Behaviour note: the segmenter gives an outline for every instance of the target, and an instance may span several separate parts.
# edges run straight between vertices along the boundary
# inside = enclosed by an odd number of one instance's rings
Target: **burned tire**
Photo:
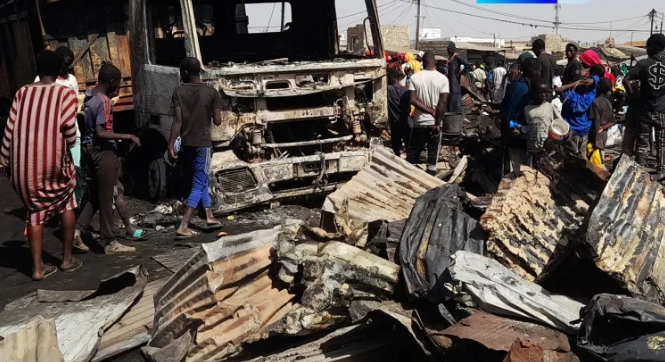
[[[156,200],[161,200],[166,199],[168,178],[168,166],[163,157],[155,160],[150,163],[148,173],[148,192],[151,199]]]

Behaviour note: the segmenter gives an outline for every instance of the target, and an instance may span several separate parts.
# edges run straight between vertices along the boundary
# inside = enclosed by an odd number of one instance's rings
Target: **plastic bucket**
[[[559,141],[570,132],[570,126],[566,121],[562,120],[555,120],[551,125],[549,131],[549,136],[553,139]]]

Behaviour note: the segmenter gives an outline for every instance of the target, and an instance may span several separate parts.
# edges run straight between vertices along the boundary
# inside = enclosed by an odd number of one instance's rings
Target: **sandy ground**
[[[22,204],[11,188],[6,178],[2,177],[0,181],[0,199],[2,203],[0,218],[0,292],[0,309],[13,300],[34,292],[38,289],[63,290],[76,290],[95,289],[100,281],[135,265],[143,265],[150,274],[149,281],[171,274],[150,257],[179,248],[174,240],[174,230],[166,233],[154,232],[143,242],[128,242],[128,245],[136,246],[138,250],[135,254],[119,256],[108,256],[103,254],[103,249],[93,241],[87,241],[93,252],[75,256],[83,261],[83,268],[75,273],[69,274],[58,272],[42,282],[33,282],[31,278],[32,268],[27,240],[23,234],[25,225]],[[288,219],[298,218],[316,224],[320,218],[319,210],[322,200],[314,200],[308,203],[309,207],[286,205],[271,210],[260,208],[233,216],[232,221],[225,217],[220,219],[224,225],[224,231],[231,235],[272,227]],[[45,263],[59,265],[62,251],[58,231],[56,227],[46,227],[44,236]],[[156,206],[136,199],[126,198],[133,214],[151,210]],[[137,350],[117,357],[111,361],[133,362],[144,361]],[[210,233],[188,241],[192,243],[206,243],[217,239],[216,233]],[[93,227],[97,226],[97,220],[93,220]]]

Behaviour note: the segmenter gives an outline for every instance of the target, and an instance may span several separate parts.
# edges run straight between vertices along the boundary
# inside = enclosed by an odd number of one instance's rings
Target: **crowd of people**
[[[100,240],[106,254],[133,253],[137,248],[118,243],[116,232],[116,211],[125,226],[125,239],[137,241],[145,239],[145,232],[131,225],[124,200],[121,179],[121,161],[118,156],[118,141],[129,141],[136,147],[141,147],[141,140],[134,135],[114,132],[113,99],[118,96],[122,78],[121,71],[111,64],[102,64],[99,70],[97,85],[85,92],[85,96],[79,103],[77,79],[72,75],[73,52],[65,46],[54,51],[45,50],[36,57],[37,80],[33,83],[22,87],[15,95],[0,148],[0,164],[27,211],[26,233],[31,252],[33,268],[32,280],[41,281],[59,270],[68,274],[82,268],[82,262],[73,255],[75,251],[86,252],[90,249],[83,243],[82,234],[87,230],[94,215],[98,213],[100,222]],[[178,239],[186,239],[198,235],[189,228],[189,222],[200,204],[206,210],[208,227],[222,226],[212,215],[210,198],[208,192],[208,169],[211,157],[210,127],[212,123],[221,124],[222,101],[218,91],[200,81],[201,64],[196,58],[187,58],[180,64],[182,84],[173,91],[172,104],[174,121],[169,142],[169,154],[174,159],[182,156],[193,171],[192,190],[182,222],[176,233]],[[57,215],[61,218],[63,257],[59,267],[44,264],[42,257],[44,224]]]
[[[435,174],[441,135],[441,126],[450,112],[460,113],[460,77],[467,73],[478,90],[499,107],[483,109],[501,120],[501,131],[507,173],[522,164],[534,166],[547,155],[549,150],[560,149],[577,157],[590,159],[600,167],[606,168],[604,151],[608,141],[608,131],[617,125],[617,116],[625,114],[625,118],[622,152],[635,157],[637,162],[645,166],[653,143],[657,152],[657,169],[661,179],[665,179],[665,50],[665,36],[655,33],[647,42],[648,58],[640,61],[629,71],[626,65],[608,66],[593,49],[581,53],[575,44],[567,44],[565,52],[567,65],[557,65],[556,57],[546,52],[546,43],[540,39],[533,42],[531,51],[523,54],[506,69],[502,63],[472,65],[457,54],[454,42],[449,46],[447,62],[437,61],[432,52],[422,53],[422,67],[414,67],[409,60],[403,67],[401,55],[390,56],[388,96],[389,112],[393,151],[398,155],[406,148],[408,162],[419,163],[420,153],[428,149],[427,172]],[[561,128],[553,129],[553,124],[564,125],[567,133],[559,134]]]

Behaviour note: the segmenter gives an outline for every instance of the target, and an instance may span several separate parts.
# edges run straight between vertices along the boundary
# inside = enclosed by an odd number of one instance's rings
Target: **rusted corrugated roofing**
[[[12,334],[6,335],[0,338],[0,362],[64,362],[63,356],[59,349],[55,323],[53,319],[45,319],[38,315],[20,330]]]
[[[569,192],[562,192],[563,183],[556,184],[543,174],[524,165],[519,176],[512,174],[503,179],[499,186],[499,190],[493,199],[486,212],[481,218],[480,224],[490,235],[487,245],[487,251],[495,259],[530,281],[538,279],[543,273],[558,247],[567,245],[570,237],[581,225],[589,206],[581,197]]]
[[[240,351],[242,343],[255,341],[262,338],[264,329],[282,318],[293,309],[294,296],[285,289],[277,289],[268,273],[272,263],[271,256],[274,243],[281,237],[294,238],[301,223],[295,222],[268,230],[262,230],[237,236],[223,238],[214,243],[206,244],[165,283],[155,296],[155,315],[154,326],[148,346],[159,349],[175,343],[182,335],[196,331],[192,345],[184,356],[190,362],[220,359]]]
[[[540,344],[544,349],[555,350],[560,350],[564,352],[570,352],[570,345],[565,334],[537,324],[505,318],[479,311],[443,331],[427,330],[428,335],[440,346],[444,346],[449,343],[448,338],[475,341],[490,349],[497,351],[509,351],[513,343],[517,339],[530,340]]]
[[[665,304],[665,297],[662,293],[665,288],[665,190],[658,182],[652,181],[649,174],[628,157],[623,155],[591,215],[585,240],[596,254],[595,262],[598,267],[622,283],[633,294],[658,304]]]
[[[428,174],[421,169],[396,156],[385,147],[377,146],[372,149],[370,161],[366,167],[341,188],[327,197],[323,207],[323,212],[335,215],[337,226],[341,229],[352,229],[344,233],[348,235],[360,228],[365,228],[367,223],[382,220],[390,222],[407,219],[418,197],[429,190],[446,183]]]
[[[8,304],[5,309],[0,315],[0,336],[11,334],[23,329],[34,317],[39,316],[54,320],[58,337],[57,342],[65,362],[87,362],[94,356],[103,330],[116,321],[129,309],[143,291],[147,283],[147,273],[142,267],[134,267],[101,283],[99,289],[94,293],[90,291],[72,292],[59,292],[39,291],[37,296],[33,295]],[[74,302],[55,300],[79,300]],[[119,291],[114,288],[125,286]],[[89,298],[94,294],[95,298]]]

